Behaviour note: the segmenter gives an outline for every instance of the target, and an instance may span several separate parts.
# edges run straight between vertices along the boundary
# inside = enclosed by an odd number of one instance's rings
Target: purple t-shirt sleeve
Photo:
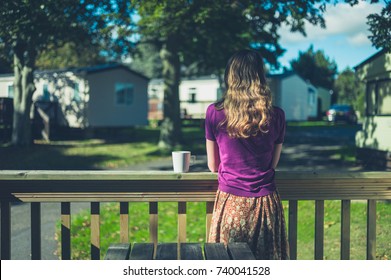
[[[207,109],[206,113],[205,124],[205,135],[206,139],[213,141],[216,141],[216,138],[214,132],[214,123],[213,123],[215,118],[214,113],[214,104],[211,104]]]
[[[285,134],[286,128],[285,114],[283,110],[279,109],[277,109],[277,113],[278,112],[276,115],[277,119],[277,123],[276,123],[279,129],[277,133],[277,138],[274,143],[277,144],[282,144],[284,141]]]

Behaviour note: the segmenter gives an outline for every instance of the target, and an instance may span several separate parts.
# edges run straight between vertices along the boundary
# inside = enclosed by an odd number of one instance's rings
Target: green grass
[[[11,147],[2,147],[0,158],[0,169],[35,169],[39,170],[48,169],[53,169],[57,170],[62,169],[68,170],[77,169],[114,169],[155,159],[159,156],[155,153],[159,150],[156,145],[148,142],[126,143],[107,143],[103,140],[95,139],[96,140],[76,141],[66,141],[46,143],[37,143],[32,147],[27,149]]]
[[[326,121],[289,121],[288,123],[287,121],[287,126],[290,127],[317,127],[330,126],[330,123]]]
[[[92,139],[52,141],[51,142],[37,141],[31,147],[27,148],[14,147],[9,144],[0,144],[0,169],[7,170],[79,170],[114,169],[121,168],[140,163],[150,161],[169,156],[169,152],[160,151],[157,145],[159,138],[159,129],[148,127],[121,131],[116,131],[112,136],[110,131],[102,131]],[[183,129],[184,144],[175,148],[178,149],[189,149],[195,154],[205,154],[205,142],[204,133],[202,129],[198,127],[188,127]]]
[[[86,210],[76,215],[73,215],[72,220],[71,232],[72,244],[72,259],[90,259],[90,212]],[[101,258],[103,259],[108,247],[111,243],[119,242],[119,203],[102,203],[100,215],[101,219],[100,229],[101,231]],[[132,242],[149,242],[149,203],[137,202],[135,203],[129,203],[129,214],[130,218],[129,225],[129,237]],[[158,203],[158,238],[159,242],[177,242],[177,221],[178,217],[177,210],[177,203],[170,202]],[[192,202],[187,204],[187,231],[186,242],[205,242],[205,232],[206,218],[205,214],[199,215],[205,212],[206,203],[202,202]],[[60,241],[60,222],[57,222],[57,228],[56,239]]]
[[[326,121],[288,121],[287,124],[287,128],[292,130],[293,131],[303,129],[309,130],[314,129],[322,128],[327,129],[327,128],[342,129],[353,127],[357,127],[357,125],[354,125],[342,122],[338,123],[334,123]]]
[[[28,148],[13,147],[9,144],[0,144],[0,169],[9,170],[86,170],[126,168],[128,166],[158,159],[169,156],[169,152],[160,151],[157,145],[159,137],[159,129],[148,127],[146,128],[141,128],[118,131],[102,131],[93,138],[87,139],[53,141],[49,142],[41,141],[35,141],[34,145]],[[188,128],[183,128],[184,140],[184,144],[179,146],[175,149],[189,149],[195,154],[205,154],[205,143],[203,131],[200,127],[190,127]]]
[[[343,162],[349,162],[353,163],[356,162],[357,150],[355,146],[350,146],[346,145],[336,150],[330,157],[330,159],[337,160],[339,160]]]
[[[297,255],[298,259],[310,260],[314,258],[314,231],[315,221],[314,216],[315,210],[314,201],[300,201],[298,213],[298,250]],[[324,258],[329,260],[340,259],[340,201],[325,201],[324,242]],[[351,205],[351,259],[360,260],[366,258],[366,203],[359,201],[353,201]],[[86,211],[73,217],[71,235],[72,233],[72,259],[90,259],[90,232],[89,228],[90,214]],[[391,203],[377,202],[377,242],[376,259],[390,259],[391,253]],[[105,203],[101,208],[101,258],[103,258],[109,244],[119,242],[119,208],[118,203]],[[149,242],[149,212],[148,203],[139,203],[130,203],[129,209],[130,223],[129,237],[131,242]],[[158,242],[177,242],[177,203],[159,203],[158,216]],[[205,203],[200,202],[187,204],[187,242],[205,242]],[[288,216],[287,202],[284,202],[286,221]]]
[[[314,259],[314,233],[315,221],[314,217],[315,209],[315,203],[312,201],[299,201],[298,228],[298,259]],[[340,259],[340,244],[341,220],[340,201],[325,201],[324,242],[324,259]],[[366,203],[362,201],[356,201],[351,203],[351,225],[350,229],[351,233],[351,259],[355,259],[359,260],[366,259]],[[377,202],[377,227],[376,231],[377,240],[376,259],[389,259],[391,255],[391,222],[391,203]]]

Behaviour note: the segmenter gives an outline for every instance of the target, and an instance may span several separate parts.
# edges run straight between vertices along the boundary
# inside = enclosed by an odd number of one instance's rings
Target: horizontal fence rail
[[[91,259],[100,259],[100,202],[120,202],[120,243],[129,242],[129,202],[149,202],[150,241],[157,245],[158,222],[158,202],[178,202],[178,243],[186,242],[186,202],[206,202],[206,235],[208,235],[217,185],[217,173],[180,173],[157,171],[0,171],[1,229],[1,259],[10,259],[11,221],[10,208],[11,202],[31,202],[31,259],[41,259],[40,239],[41,235],[40,218],[41,213],[40,202],[61,202],[61,259],[71,259],[70,238],[70,229],[71,225],[70,202],[91,202]],[[367,259],[376,258],[376,200],[391,200],[391,172],[361,172],[331,173],[299,172],[276,172],[276,181],[282,200],[289,200],[288,229],[291,254],[292,259],[297,259],[298,200],[315,200],[315,259],[323,259],[324,227],[324,200],[341,200],[341,259],[350,259],[350,200],[367,200]]]

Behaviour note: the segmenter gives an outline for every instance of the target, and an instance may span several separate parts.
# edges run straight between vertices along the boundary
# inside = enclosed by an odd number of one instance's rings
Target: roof
[[[6,73],[4,74],[0,74],[0,78],[4,78],[2,77],[7,78],[12,77],[15,75],[12,73]]]
[[[217,75],[213,74],[209,75],[196,76],[184,77],[181,79],[182,81],[199,80],[216,80],[218,79]]]
[[[296,75],[297,75],[301,78],[298,74],[293,71],[285,71],[285,72],[277,74],[267,74],[267,78],[284,79],[291,76]],[[200,80],[217,80],[218,78],[217,76],[212,74],[213,75],[208,75],[196,77],[195,76],[191,77],[183,77],[182,76],[181,81]],[[163,83],[163,79],[159,78],[157,79],[151,79],[150,82],[151,85],[161,84]]]
[[[367,64],[373,60],[381,56],[386,53],[388,52],[384,49],[383,49],[381,50],[368,58],[356,66],[352,68],[354,68],[356,70],[359,68],[363,67],[366,63]]]
[[[274,79],[276,79],[281,80],[295,75],[299,77],[301,79],[308,85],[313,87],[316,88],[310,81],[305,79],[295,72],[295,71],[289,70],[286,71],[282,73],[276,74],[267,74],[267,78]]]
[[[277,74],[272,74],[268,73],[267,76],[267,78],[271,78],[282,79],[289,77],[293,75],[298,75],[293,71],[285,71],[285,72]]]
[[[312,86],[313,86],[309,81],[305,81],[302,77],[295,72],[291,70],[290,71],[286,71],[282,73],[274,74],[267,73],[267,78],[280,80],[296,75],[308,84]],[[213,75],[207,75],[209,76],[204,76],[188,78],[182,78],[181,81],[186,81],[195,80],[193,81],[200,80],[217,80],[217,76]],[[160,79],[151,79],[149,84],[152,85],[159,85],[163,84],[163,79],[159,78]]]
[[[90,74],[95,73],[102,72],[115,69],[123,69],[137,76],[146,80],[149,80],[149,78],[145,76],[140,73],[135,71],[124,65],[120,63],[107,63],[109,64],[104,64],[91,66],[83,67],[72,67],[60,69],[52,70],[38,70],[34,73],[39,74],[48,74],[62,72],[72,72],[77,74],[78,73],[85,73]]]
[[[212,74],[213,75],[209,75],[194,77],[196,76],[188,77],[181,77],[181,82],[190,81],[205,81],[209,80],[211,81],[218,80],[218,78],[217,76]],[[157,78],[155,79],[151,79],[150,81],[150,85],[159,85],[163,84],[164,80],[161,78]]]
[[[159,85],[163,84],[163,79],[158,78],[156,79],[151,79],[149,83],[151,85]]]

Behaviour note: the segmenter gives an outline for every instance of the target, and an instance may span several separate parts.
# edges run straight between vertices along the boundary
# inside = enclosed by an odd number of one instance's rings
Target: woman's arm
[[[282,143],[280,144],[276,144],[274,147],[272,163],[272,168],[275,169],[277,167],[280,157],[282,149]]]
[[[208,168],[209,168],[211,172],[217,172],[220,164],[219,149],[217,143],[218,142],[212,141],[207,139],[206,142],[207,160],[208,164]]]

